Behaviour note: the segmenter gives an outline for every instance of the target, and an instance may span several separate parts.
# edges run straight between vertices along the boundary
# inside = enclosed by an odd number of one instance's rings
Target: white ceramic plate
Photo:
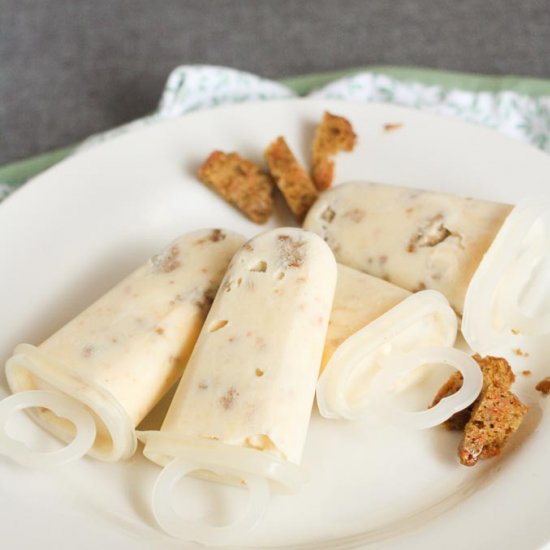
[[[305,163],[314,128],[325,108],[350,118],[360,138],[355,152],[338,156],[336,182],[363,179],[414,186],[509,202],[550,186],[550,157],[484,129],[394,106],[298,100],[231,106],[198,113],[131,133],[79,154],[34,179],[0,206],[0,362],[4,362],[18,342],[39,343],[158,249],[183,232],[206,226],[228,227],[251,235],[260,230],[196,180],[199,163],[215,148],[238,151],[252,159],[260,159],[263,149],[277,136],[282,134]],[[417,433],[377,428],[368,424],[324,420],[314,414],[303,460],[311,479],[299,496],[272,498],[267,519],[242,544],[312,548],[352,548],[371,544],[377,548],[542,548],[550,539],[547,514],[550,507],[550,443],[548,402],[531,389],[537,380],[550,372],[547,345],[523,359],[505,349],[516,371],[531,369],[531,377],[518,376],[517,386],[531,406],[523,426],[502,456],[470,470],[458,464],[456,456],[457,435],[437,429]],[[108,465],[85,459],[52,475],[26,470],[0,457],[0,494],[1,544],[3,548],[162,549],[195,547],[169,538],[157,530],[149,510],[149,495],[158,469],[138,456],[123,465]],[[225,513],[219,504],[242,498],[238,491],[190,479],[185,486],[186,504],[193,508],[215,508],[213,515]],[[36,438],[38,429],[21,415],[11,427]],[[282,207],[272,225],[289,222]],[[402,123],[401,129],[384,133],[385,123]],[[5,379],[0,379],[0,393],[7,394]]]

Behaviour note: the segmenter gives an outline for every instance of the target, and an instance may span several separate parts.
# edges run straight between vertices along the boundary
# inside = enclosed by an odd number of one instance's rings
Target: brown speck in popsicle
[[[257,262],[253,267],[249,269],[249,271],[254,272],[261,272],[263,273],[267,271],[267,264],[265,261],[261,260],[262,261]]]
[[[86,345],[82,350],[82,355],[87,358],[91,357],[94,351],[94,347],[90,345]]]
[[[438,214],[427,220],[421,227],[420,226],[411,237],[406,248],[407,252],[414,253],[420,247],[433,247],[444,241],[453,234],[443,223],[443,214]]]
[[[225,410],[230,410],[233,406],[235,401],[239,395],[235,387],[231,386],[227,391],[220,399],[220,403]]]
[[[206,384],[206,383],[202,381],[198,383],[198,388],[202,390],[204,390],[208,388],[208,384]]]
[[[344,217],[350,219],[353,223],[358,223],[362,221],[366,214],[367,213],[363,210],[358,208],[354,208],[347,211],[343,214]]]
[[[386,255],[382,255],[378,258],[380,265],[385,265],[387,261],[388,257]]]
[[[329,206],[327,206],[323,211],[320,216],[322,220],[326,221],[327,223],[331,223],[335,217],[336,214],[334,210]]]
[[[179,247],[175,246],[171,246],[168,250],[161,254],[154,256],[151,260],[153,267],[154,271],[158,273],[169,273],[177,269],[181,264],[178,258],[180,253]]]
[[[279,235],[278,240],[280,258],[284,268],[296,268],[301,266],[304,261],[306,252],[305,249],[306,243],[300,240],[296,240],[287,235]]]
[[[520,331],[517,329],[512,328],[511,331],[511,332],[513,335],[517,335],[520,334]]]
[[[220,321],[216,321],[209,327],[209,332],[215,332],[223,328],[228,324],[228,320],[218,320]]]
[[[277,280],[281,280],[284,279],[285,275],[286,274],[282,271],[280,271],[277,275]]]
[[[192,303],[201,310],[205,314],[208,312],[216,294],[216,287],[209,287],[203,291],[203,295]]]
[[[232,289],[232,282],[230,279],[226,279],[221,286],[222,290],[226,292],[230,292]]]
[[[262,377],[264,375],[264,371],[262,369],[256,368],[255,373],[256,376],[258,377]]]
[[[164,328],[160,327],[158,327],[155,329],[155,333],[159,335],[163,335],[165,332]]]
[[[225,239],[226,237],[225,233],[220,229],[213,229],[208,235],[196,241],[196,245],[201,245],[210,242],[218,242]]]
[[[249,243],[251,242],[248,242],[243,245],[243,249],[249,251],[253,251],[253,246]]]

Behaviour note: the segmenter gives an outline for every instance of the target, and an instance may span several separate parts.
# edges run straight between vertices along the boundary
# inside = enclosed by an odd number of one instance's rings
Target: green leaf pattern
[[[550,153],[550,97],[534,97],[510,91],[494,92],[481,91],[474,92],[457,89],[447,90],[438,86],[429,86],[413,82],[396,79],[380,73],[366,72],[336,81],[310,94],[310,97],[359,101],[392,103],[442,115],[454,117],[494,129],[508,136],[533,145]]]

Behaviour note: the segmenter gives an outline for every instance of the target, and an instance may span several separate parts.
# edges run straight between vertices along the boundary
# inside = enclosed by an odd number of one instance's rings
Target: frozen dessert
[[[462,403],[471,404],[481,389],[481,375],[473,360],[467,355],[452,349],[457,334],[457,317],[444,296],[438,292],[426,290],[413,294],[385,281],[345,266],[338,265],[338,280],[325,348],[322,371],[317,388],[317,401],[322,417],[355,419],[383,411],[389,413],[388,402],[383,406],[382,399],[390,395],[389,386],[381,386],[380,381],[390,375],[399,378],[398,373],[402,373],[401,389],[419,379],[424,365],[442,362],[460,369],[466,363],[467,389],[451,403],[447,402],[436,410],[426,411],[418,415],[402,415],[397,408],[394,412],[402,420],[419,427],[430,427],[450,416]],[[388,369],[393,372],[382,373]]]
[[[294,228],[281,228],[261,234],[246,243],[234,257],[220,287],[160,431],[139,433],[139,437],[145,441],[144,455],[160,465],[170,465],[160,474],[153,505],[158,522],[170,534],[207,543],[228,539],[234,526],[216,527],[204,525],[192,527],[171,509],[168,491],[177,478],[192,471],[210,479],[249,487],[252,503],[244,514],[246,526],[254,523],[265,508],[259,496],[266,494],[265,487],[290,491],[297,491],[301,477],[299,466],[306,437],[336,283],[336,262],[328,246],[314,233]]]
[[[28,410],[36,421],[61,440],[68,442],[75,436],[75,428],[71,420],[85,410],[92,416],[97,434],[89,451],[92,456],[107,461],[115,461],[130,457],[137,447],[134,429],[182,374],[219,284],[234,253],[245,241],[239,234],[217,229],[197,231],[183,236],[148,261],[75,318],[38,346],[20,344],[6,364],[6,377],[14,395],[3,403],[4,414],[10,408],[36,407]],[[50,402],[40,402],[34,390],[58,396],[50,410]],[[51,412],[60,402],[66,406],[62,419]]]
[[[322,194],[310,210],[304,222],[304,228],[316,232],[329,244],[339,262],[391,282],[412,292],[425,289],[437,290],[445,295],[454,309],[462,315],[466,291],[473,275],[506,218],[512,210],[512,206],[487,201],[464,198],[447,194],[381,184],[358,182],[338,186]]]

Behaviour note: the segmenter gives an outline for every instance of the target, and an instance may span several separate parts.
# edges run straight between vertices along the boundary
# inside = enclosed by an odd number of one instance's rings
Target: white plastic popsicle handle
[[[490,247],[485,254],[470,282],[465,299],[461,330],[468,344],[473,350],[482,354],[490,354],[509,340],[511,331],[519,332],[527,336],[536,336],[550,333],[550,312],[542,311],[536,314],[525,314],[520,306],[521,296],[527,296],[532,304],[543,303],[548,294],[550,279],[550,198],[546,196],[524,200],[513,209],[503,224]]]
[[[270,494],[269,482],[265,478],[248,474],[237,473],[227,469],[195,463],[185,458],[176,458],[165,467],[157,479],[153,492],[152,506],[155,517],[159,525],[165,532],[174,537],[203,544],[217,546],[231,544],[239,537],[254,527],[265,515]],[[213,525],[203,520],[193,521],[185,519],[173,509],[171,494],[174,487],[181,478],[191,472],[205,469],[220,474],[228,473],[237,475],[244,481],[249,492],[249,499],[242,515],[231,523],[219,526]]]
[[[14,394],[0,402],[0,453],[11,458],[22,465],[40,469],[59,466],[75,460],[86,454],[94,443],[96,435],[96,425],[90,413],[84,408],[80,402],[64,394],[43,390],[33,390]],[[59,416],[67,419],[74,425],[76,434],[73,440],[68,445],[61,449],[47,452],[35,451],[29,448],[22,442],[16,440],[9,436],[6,429],[9,418],[14,412],[31,407],[42,407],[50,410]]]
[[[436,347],[422,349],[408,354],[387,356],[381,360],[382,368],[373,382],[373,392],[376,396],[373,404],[381,416],[389,416],[391,420],[405,426],[417,429],[425,429],[437,426],[447,420],[454,414],[464,409],[474,402],[481,391],[483,384],[483,377],[480,367],[471,356],[455,348]],[[400,380],[417,369],[428,364],[444,364],[455,368],[462,374],[463,380],[461,388],[453,394],[444,398],[435,406],[426,410],[416,412],[406,411],[395,404],[395,388]]]

